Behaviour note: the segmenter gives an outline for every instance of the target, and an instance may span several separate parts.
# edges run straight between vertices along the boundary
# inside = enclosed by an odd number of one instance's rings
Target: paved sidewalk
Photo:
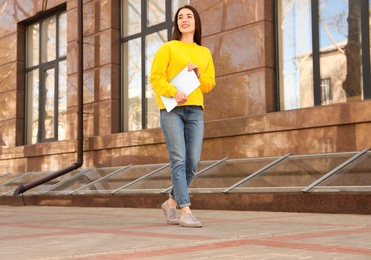
[[[51,260],[58,259],[163,259],[194,259],[198,260],[211,259],[350,259],[371,259],[371,215],[354,215],[299,213],[269,212],[193,210],[194,214],[203,224],[203,228],[185,228],[178,226],[166,225],[161,209],[103,208],[51,207],[23,206],[25,207],[0,206],[0,260],[45,259]]]

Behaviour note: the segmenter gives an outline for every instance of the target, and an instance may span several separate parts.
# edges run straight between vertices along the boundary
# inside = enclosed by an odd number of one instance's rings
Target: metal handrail
[[[333,175],[357,159],[366,153],[369,149],[370,148],[365,148],[365,149],[356,154],[343,163],[326,174],[319,179],[312,183],[302,190],[303,192],[307,192],[317,185]]]
[[[101,181],[106,179],[114,175],[131,167],[132,165],[131,163],[130,165],[126,166],[115,171],[98,179],[80,187],[70,192],[69,195],[73,194],[78,191],[90,186],[96,183],[101,182]]]
[[[167,164],[155,170],[135,180],[116,189],[111,192],[111,194],[115,194],[119,191],[128,187],[136,183],[148,178],[156,173],[161,171],[166,168],[169,167],[170,164]]]
[[[35,172],[33,171],[29,172],[28,172],[20,176],[10,180],[1,184],[0,185],[0,186],[4,186],[8,184],[13,182],[14,181],[21,179]]]
[[[242,180],[231,186],[223,191],[223,193],[227,193],[231,190],[237,187],[251,179],[275,165],[287,158],[290,154],[290,153],[287,154],[279,158],[268,165],[260,169],[254,173],[248,176]]]
[[[55,184],[45,188],[35,193],[32,194],[35,195],[39,195],[39,194],[47,192],[53,189],[61,186],[64,185],[64,184],[76,179],[82,175],[87,173],[88,172],[93,170],[95,168],[88,168],[81,171],[81,172],[65,180],[59,182]]]

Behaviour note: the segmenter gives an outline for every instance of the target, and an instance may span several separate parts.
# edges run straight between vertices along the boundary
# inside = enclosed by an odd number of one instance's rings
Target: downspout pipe
[[[78,86],[78,106],[77,139],[77,162],[76,162],[65,168],[57,171],[49,175],[29,183],[19,186],[14,192],[13,196],[16,196],[25,192],[35,187],[45,183],[56,178],[81,167],[83,163],[83,0],[77,0],[78,24]]]

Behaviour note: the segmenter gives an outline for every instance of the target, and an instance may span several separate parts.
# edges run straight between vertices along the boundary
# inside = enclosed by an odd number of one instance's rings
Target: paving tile
[[[0,260],[53,260],[76,259],[86,260],[95,259],[148,259],[171,260],[194,259],[198,260],[211,259],[350,259],[371,259],[371,215],[269,212],[194,210],[194,213],[203,224],[203,228],[186,228],[166,224],[161,209],[106,208],[27,206],[0,206]]]

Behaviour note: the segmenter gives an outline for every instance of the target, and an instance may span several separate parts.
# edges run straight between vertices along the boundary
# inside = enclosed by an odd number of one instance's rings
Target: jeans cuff
[[[191,203],[187,203],[185,204],[179,205],[179,208],[190,207],[191,205]]]

